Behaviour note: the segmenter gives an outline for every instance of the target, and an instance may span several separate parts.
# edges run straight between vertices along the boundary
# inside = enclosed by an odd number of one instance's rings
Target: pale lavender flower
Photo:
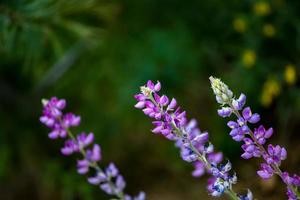
[[[61,148],[61,153],[64,155],[70,155],[74,153],[74,152],[78,152],[79,151],[79,147],[78,146],[74,141],[75,140],[69,139],[67,140],[66,140],[63,148]]]
[[[235,173],[230,173],[231,165],[230,161],[223,165],[219,165],[222,161],[222,153],[218,153],[214,152],[214,146],[209,141],[209,134],[206,132],[201,132],[197,125],[197,121],[193,119],[188,122],[185,111],[178,107],[176,99],[171,99],[164,95],[157,94],[161,88],[160,82],[154,83],[149,80],[146,85],[141,87],[141,93],[134,96],[137,101],[135,107],[142,110],[144,114],[152,118],[154,127],[151,131],[155,134],[163,135],[166,139],[174,141],[177,147],[180,148],[180,153],[183,160],[194,164],[195,169],[192,173],[193,176],[198,177],[202,176],[206,172],[210,174],[215,178],[209,179],[209,183],[208,187],[209,191],[212,196],[219,196],[225,193],[229,194],[233,199],[239,199],[239,197],[232,189],[232,184],[235,184],[237,179]],[[231,110],[225,108],[219,111],[221,115],[228,116],[231,114]],[[232,97],[230,94],[223,98],[228,99]],[[221,102],[223,99],[217,99]]]
[[[61,153],[66,156],[76,153],[80,153],[83,157],[77,161],[77,170],[79,174],[87,174],[90,170],[94,171],[95,176],[91,177],[87,179],[90,184],[97,185],[106,193],[114,196],[120,200],[146,200],[145,193],[141,192],[137,197],[132,197],[122,192],[125,188],[126,184],[123,176],[119,174],[119,171],[116,166],[112,163],[103,171],[98,164],[102,159],[101,148],[98,144],[94,144],[94,133],[85,134],[84,132],[79,134],[75,137],[71,132],[70,128],[79,126],[81,119],[80,117],[72,113],[63,114],[63,110],[66,106],[66,101],[62,99],[58,99],[54,96],[49,100],[43,100],[43,114],[40,118],[41,122],[51,129],[50,133],[48,135],[50,139],[67,138],[64,143],[64,145],[61,149]],[[153,88],[158,88],[158,85]]]
[[[112,177],[116,177],[119,173],[119,172],[117,168],[114,164],[115,163],[110,163],[108,167],[107,167],[105,171],[107,176]]]
[[[80,174],[86,174],[89,170],[90,163],[87,159],[83,159],[81,160],[77,160],[77,172]]]
[[[98,144],[94,144],[93,148],[92,149],[88,149],[86,152],[86,159],[91,163],[100,161],[102,156],[101,155],[101,149],[99,145]]]
[[[291,178],[287,172],[283,172],[280,168],[281,162],[287,158],[287,152],[285,148],[278,145],[269,144],[266,149],[264,146],[268,138],[272,136],[273,132],[273,128],[266,129],[261,125],[252,131],[248,124],[255,124],[260,121],[260,115],[252,112],[249,106],[244,108],[246,101],[246,96],[242,93],[239,98],[235,99],[232,92],[225,83],[218,79],[210,76],[210,80],[213,91],[216,96],[217,102],[221,104],[221,108],[217,113],[222,117],[228,117],[231,113],[235,114],[237,118],[236,121],[230,121],[226,124],[231,128],[230,134],[235,141],[243,141],[242,148],[244,152],[241,156],[242,158],[247,159],[254,157],[263,157],[265,162],[261,164],[261,168],[256,172],[262,179],[268,179],[275,174],[279,175],[283,181],[287,186],[288,192],[287,192],[289,199],[300,199],[300,195],[298,191],[299,184],[298,180],[300,180],[299,176],[295,175]]]
[[[87,136],[86,133],[82,133],[78,135],[77,138],[78,144],[80,148],[84,148],[88,146],[92,143],[93,143],[94,139],[94,135],[93,133],[89,133]]]
[[[218,114],[223,117],[229,117],[232,113],[232,112],[231,108],[227,107],[222,107],[224,108],[218,109]]]
[[[99,185],[101,182],[105,182],[107,179],[107,175],[105,173],[101,172],[97,172],[95,176],[91,177],[88,178],[88,182],[91,184],[95,185]]]
[[[242,146],[242,150],[243,148],[244,152],[241,156],[242,158],[247,159],[254,157],[259,157],[261,156],[261,152],[258,146],[256,146],[256,145],[250,138],[246,138],[243,140],[244,144]]]

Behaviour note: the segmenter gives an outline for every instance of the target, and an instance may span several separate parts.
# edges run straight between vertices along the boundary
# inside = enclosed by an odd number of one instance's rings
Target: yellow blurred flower
[[[262,105],[268,107],[272,103],[274,98],[275,98],[280,94],[281,90],[280,85],[277,80],[273,79],[268,79],[264,84],[262,92],[261,101]]]
[[[246,31],[247,25],[244,19],[240,18],[236,18],[235,20],[234,18],[233,25],[234,29],[238,32],[242,33]]]
[[[270,14],[271,10],[270,4],[268,2],[264,1],[260,1],[256,3],[255,3],[253,7],[254,12],[258,15],[261,16],[265,16],[269,14]]]
[[[252,50],[247,50],[243,53],[242,60],[242,61],[245,66],[245,67],[249,68],[253,66],[256,62],[256,53]]]
[[[268,37],[273,37],[274,36],[276,31],[274,26],[271,24],[265,24],[263,27],[263,34]]]
[[[285,67],[284,78],[286,82],[290,85],[296,84],[295,83],[297,79],[296,74],[296,69],[294,65],[290,64]]]

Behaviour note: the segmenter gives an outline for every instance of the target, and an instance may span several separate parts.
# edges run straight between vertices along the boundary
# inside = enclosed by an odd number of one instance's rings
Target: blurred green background
[[[152,127],[149,119],[133,107],[135,103],[133,95],[139,92],[139,87],[149,79],[162,81],[164,94],[177,98],[179,103],[188,112],[188,117],[198,119],[202,130],[208,130],[217,149],[222,151],[234,164],[233,168],[238,173],[239,183],[235,188],[243,193],[249,186],[257,199],[285,199],[285,187],[276,178],[264,183],[255,173],[259,166],[259,160],[244,161],[239,158],[241,151],[238,143],[232,142],[224,119],[217,116],[216,111],[218,106],[210,89],[208,77],[212,75],[222,78],[238,96],[241,91],[248,95],[248,104],[262,115],[263,123],[268,127],[273,126],[276,131],[271,141],[284,146],[288,149],[288,159],[283,165],[284,169],[299,173],[300,161],[299,129],[300,125],[300,84],[299,80],[300,64],[300,1],[274,0],[270,1],[252,0],[205,0],[199,1],[157,0],[0,0],[0,200],[82,200],[109,199],[98,188],[88,185],[85,178],[76,174],[75,157],[65,158],[59,154],[62,141],[50,141],[47,136],[48,130],[38,122],[42,107],[39,99],[54,96],[67,99],[68,103],[67,111],[73,111],[82,116],[82,124],[77,130],[94,132],[103,149],[103,166],[112,160],[117,164],[127,180],[128,186],[126,191],[132,194],[144,189],[150,200],[213,199],[207,195],[205,187],[207,176],[197,180],[190,176],[193,167],[180,159],[178,151],[171,142],[149,132]]]

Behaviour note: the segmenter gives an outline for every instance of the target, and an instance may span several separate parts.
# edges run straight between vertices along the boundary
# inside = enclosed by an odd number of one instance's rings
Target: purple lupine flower
[[[288,172],[283,172],[282,175],[282,177],[285,183],[289,185],[292,184],[298,186],[300,186],[300,178],[299,176],[295,174],[292,176],[290,176]]]
[[[220,109],[218,109],[218,114],[223,117],[229,117],[232,113],[232,109],[228,107],[224,107]]]
[[[296,174],[294,174],[293,177],[292,184],[298,186],[299,188],[300,184],[300,176],[299,176]]]
[[[120,200],[146,200],[145,193],[141,192],[137,197],[132,197],[124,193],[123,191],[126,185],[125,181],[122,175],[119,174],[119,170],[111,163],[104,172],[98,164],[102,157],[100,145],[94,143],[94,133],[85,134],[84,132],[74,136],[69,128],[79,126],[81,119],[80,117],[72,113],[68,113],[64,114],[63,111],[66,106],[66,101],[55,97],[53,97],[49,100],[43,100],[43,114],[40,118],[41,122],[51,129],[50,133],[48,135],[50,139],[67,138],[64,143],[64,145],[61,149],[61,153],[67,156],[76,153],[81,153],[83,157],[77,160],[77,170],[79,174],[87,174],[90,170],[94,170],[95,176],[87,178],[90,184],[97,185],[105,192],[110,195],[116,196]],[[158,85],[153,86],[153,90],[157,90],[160,86]]]
[[[113,189],[109,183],[105,182],[106,183],[101,183],[100,186],[101,189],[105,192],[110,195],[113,195],[114,194],[114,190]]]
[[[95,176],[91,177],[88,178],[88,181],[89,183],[94,185],[98,185],[102,182],[108,181],[107,180],[107,175],[103,172],[99,172],[101,171],[97,172]]]
[[[244,152],[241,156],[242,158],[247,159],[254,157],[259,157],[261,156],[261,152],[258,146],[256,146],[254,142],[250,138],[246,138],[242,141],[244,141],[244,145],[243,143],[242,148],[244,151]]]
[[[78,144],[80,148],[84,148],[88,146],[93,143],[94,139],[94,135],[93,133],[89,133],[87,136],[85,133],[82,133],[78,135],[77,138]]]
[[[63,148],[61,148],[61,153],[64,155],[70,155],[74,153],[74,152],[78,152],[79,151],[79,147],[78,146],[73,140],[69,139],[67,140],[66,140]]]
[[[124,189],[126,185],[126,183],[122,175],[118,175],[116,179],[116,190],[118,193],[124,190]]]
[[[116,177],[119,173],[119,172],[116,166],[112,163],[110,163],[108,167],[107,167],[105,171],[107,176],[110,177]]]
[[[289,188],[287,188],[287,193],[286,193],[288,197],[288,200],[299,200],[298,196]]]
[[[259,144],[264,145],[266,141],[266,139],[270,138],[272,136],[273,132],[273,128],[269,128],[268,130],[265,129],[263,125],[258,126],[260,127],[254,129],[254,136]]]
[[[267,150],[268,154],[264,154],[264,158],[269,165],[273,164],[280,165],[281,161],[286,159],[287,155],[287,150],[286,152],[285,148],[282,148],[278,145],[275,146],[275,147],[271,144],[269,144]]]
[[[96,162],[100,161],[102,156],[101,155],[101,149],[99,145],[98,144],[94,144],[93,149],[88,149],[86,152],[86,159],[90,161],[88,162]]]
[[[77,170],[79,174],[85,174],[89,171],[90,163],[87,159],[82,159],[84,160],[78,160],[77,163]]]
[[[195,168],[193,172],[192,171],[192,176],[195,177],[200,177],[204,175],[206,171],[206,167],[205,163],[200,161],[196,161],[195,163],[194,161],[194,168]]]
[[[287,186],[288,192],[287,192],[289,199],[300,199],[300,194],[297,192],[300,181],[298,174],[290,177],[287,172],[282,172],[280,168],[281,162],[287,158],[287,152],[285,148],[277,145],[268,144],[267,149],[262,145],[266,145],[267,139],[273,135],[273,128],[266,129],[261,125],[253,131],[249,128],[249,124],[257,124],[260,120],[260,116],[256,113],[252,113],[250,107],[244,108],[246,101],[246,96],[242,93],[238,99],[234,98],[232,93],[228,86],[219,79],[213,77],[209,77],[213,91],[216,96],[217,102],[221,104],[221,109],[218,110],[218,114],[222,117],[227,117],[230,115],[224,112],[228,110],[236,115],[237,119],[236,121],[229,121],[227,125],[232,129],[230,134],[235,141],[243,141],[242,148],[244,152],[241,156],[242,158],[247,159],[254,157],[262,157],[266,162],[261,164],[261,168],[256,172],[262,179],[269,179],[274,174],[278,174]],[[225,110],[222,112],[219,110]]]
[[[265,180],[270,178],[274,173],[274,171],[271,166],[265,163],[262,163],[261,165],[261,169],[257,171],[257,173],[262,179],[266,179]]]
[[[71,113],[63,115],[62,111],[65,107],[66,105],[66,101],[62,99],[60,100],[55,97],[54,97],[49,100],[43,100],[42,102],[44,106],[43,113],[44,114],[40,117],[40,121],[48,127],[51,128],[51,132],[48,135],[50,139],[56,139],[59,137],[63,138],[67,137],[67,131],[66,129],[71,127],[74,126],[78,126],[80,122],[80,117],[75,115]]]
[[[64,128],[68,128],[74,126],[79,126],[81,120],[80,116],[77,116],[72,113],[68,113],[64,115],[62,120],[62,124]]]
[[[241,110],[244,106],[246,102],[246,96],[243,94],[242,93],[238,99],[235,99],[232,101],[233,107],[235,110]]]
[[[246,107],[242,112],[242,116],[244,117],[239,120],[243,120],[243,124],[246,124],[244,123],[249,122],[253,124],[257,123],[260,119],[260,115],[256,113],[253,114],[250,108],[251,107]]]
[[[231,165],[229,162],[223,166],[224,165],[219,165],[222,161],[222,154],[214,152],[214,146],[209,141],[209,134],[206,132],[201,132],[197,125],[197,121],[193,119],[189,121],[186,116],[186,112],[181,109],[177,104],[176,99],[172,98],[171,100],[165,95],[158,94],[161,88],[160,82],[154,83],[149,80],[146,85],[141,87],[141,93],[134,96],[137,101],[135,107],[142,110],[144,114],[152,118],[154,127],[152,130],[153,133],[162,135],[169,140],[174,141],[176,145],[180,150],[181,157],[185,161],[193,163],[195,169],[192,173],[193,176],[198,177],[202,176],[206,172],[212,175],[213,179],[209,179],[209,184],[208,188],[211,195],[215,196],[219,196],[226,192],[228,192],[236,198],[237,200],[238,196],[232,189],[232,184],[235,184],[237,179],[235,174],[230,173]],[[225,108],[219,111],[221,116],[229,116],[232,111],[230,108]],[[228,94],[224,99],[228,99],[232,97],[232,94]],[[220,102],[224,100],[217,98]]]

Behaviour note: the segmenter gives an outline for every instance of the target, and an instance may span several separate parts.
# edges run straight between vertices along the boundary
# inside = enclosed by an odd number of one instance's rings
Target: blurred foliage
[[[149,120],[133,108],[134,102],[133,96],[148,79],[161,80],[165,94],[176,97],[189,116],[198,119],[202,128],[209,131],[217,149],[224,151],[227,157],[234,161],[235,169],[240,172],[241,188],[249,187],[255,189],[256,196],[265,199],[273,199],[284,193],[274,184],[262,187],[256,184],[260,178],[254,178],[258,164],[245,165],[239,161],[240,149],[238,144],[231,141],[224,121],[215,114],[217,107],[209,87],[208,76],[214,75],[222,78],[233,90],[237,96],[241,91],[247,94],[249,105],[262,114],[263,121],[267,127],[273,125],[276,131],[274,142],[285,145],[290,153],[286,166],[292,171],[299,169],[300,163],[297,131],[299,127],[300,113],[299,68],[300,39],[300,2],[280,0],[230,0],[226,1],[210,0],[184,2],[177,0],[106,0],[1,0],[0,5],[0,155],[0,187],[1,199],[7,200],[14,199],[86,199],[106,199],[98,189],[87,185],[84,178],[75,174],[74,159],[59,156],[60,142],[48,141],[47,130],[40,125],[38,119],[41,111],[40,98],[54,96],[66,98],[69,104],[67,109],[82,115],[83,122],[78,131],[94,131],[98,142],[103,146],[104,162],[115,161],[120,167],[128,183],[128,191],[134,193],[140,188],[145,190],[149,195],[149,199],[199,199],[199,194],[208,199],[204,187],[205,179],[193,180],[189,175],[192,167],[181,161],[173,145],[150,133],[151,125]]]

